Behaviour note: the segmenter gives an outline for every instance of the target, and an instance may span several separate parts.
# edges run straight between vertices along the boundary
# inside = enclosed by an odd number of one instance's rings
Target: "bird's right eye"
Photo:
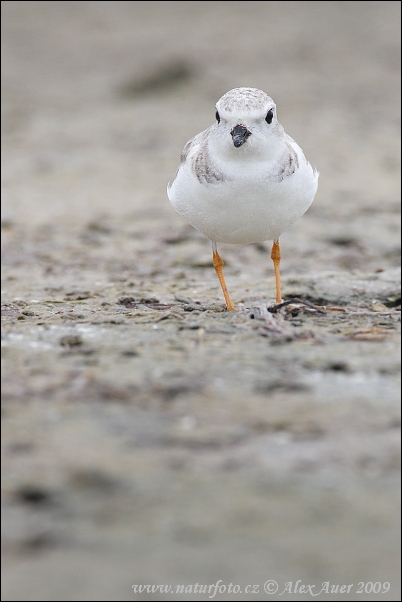
[[[217,110],[215,116],[218,123],[220,123],[220,116],[218,111]]]

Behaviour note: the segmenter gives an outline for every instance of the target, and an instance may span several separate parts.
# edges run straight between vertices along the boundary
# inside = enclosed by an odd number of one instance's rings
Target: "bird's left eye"
[[[268,124],[272,124],[271,123],[273,119],[273,109],[269,110],[267,114],[265,119]]]
[[[218,123],[220,123],[220,116],[218,111],[217,110],[215,116]]]

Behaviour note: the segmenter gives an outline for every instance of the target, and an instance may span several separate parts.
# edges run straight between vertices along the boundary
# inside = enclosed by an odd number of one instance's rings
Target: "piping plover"
[[[281,304],[279,236],[304,214],[313,201],[318,186],[318,173],[306,159],[302,150],[294,140],[284,132],[282,125],[278,122],[275,103],[266,93],[258,89],[244,87],[230,90],[216,104],[216,123],[187,142],[182,152],[180,165],[173,183],[168,185],[168,197],[175,210],[194,227],[211,240],[213,253],[213,264],[221,285],[228,311],[235,309],[228,292],[222,270],[223,262],[216,247],[219,242],[243,244],[273,240],[271,256],[273,261],[276,281],[276,303]]]

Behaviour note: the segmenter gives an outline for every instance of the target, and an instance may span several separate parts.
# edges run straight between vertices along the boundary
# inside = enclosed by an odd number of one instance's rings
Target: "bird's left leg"
[[[212,242],[213,256],[213,265],[219,280],[225,299],[228,312],[229,311],[235,311],[235,308],[230,298],[226,285],[223,273],[223,267],[224,263],[219,254],[217,250],[217,246],[215,242]]]
[[[322,313],[326,313],[326,308],[316,306],[309,302],[296,297],[296,298],[289,299],[282,301],[281,293],[280,270],[280,261],[281,257],[280,252],[279,240],[274,240],[271,255],[274,265],[276,284],[276,304],[267,310],[272,313],[276,313],[280,308],[293,304],[302,304],[312,309],[317,312]],[[343,308],[332,308],[338,310]]]
[[[273,260],[274,266],[276,285],[276,305],[282,302],[281,292],[280,271],[280,262],[281,256],[280,251],[279,240],[274,240],[271,253],[271,259]]]

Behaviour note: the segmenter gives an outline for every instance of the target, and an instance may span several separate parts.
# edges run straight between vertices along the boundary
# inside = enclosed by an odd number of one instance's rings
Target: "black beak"
[[[251,134],[251,132],[245,127],[241,125],[236,125],[230,132],[232,136],[234,146],[237,148],[243,145]]]

